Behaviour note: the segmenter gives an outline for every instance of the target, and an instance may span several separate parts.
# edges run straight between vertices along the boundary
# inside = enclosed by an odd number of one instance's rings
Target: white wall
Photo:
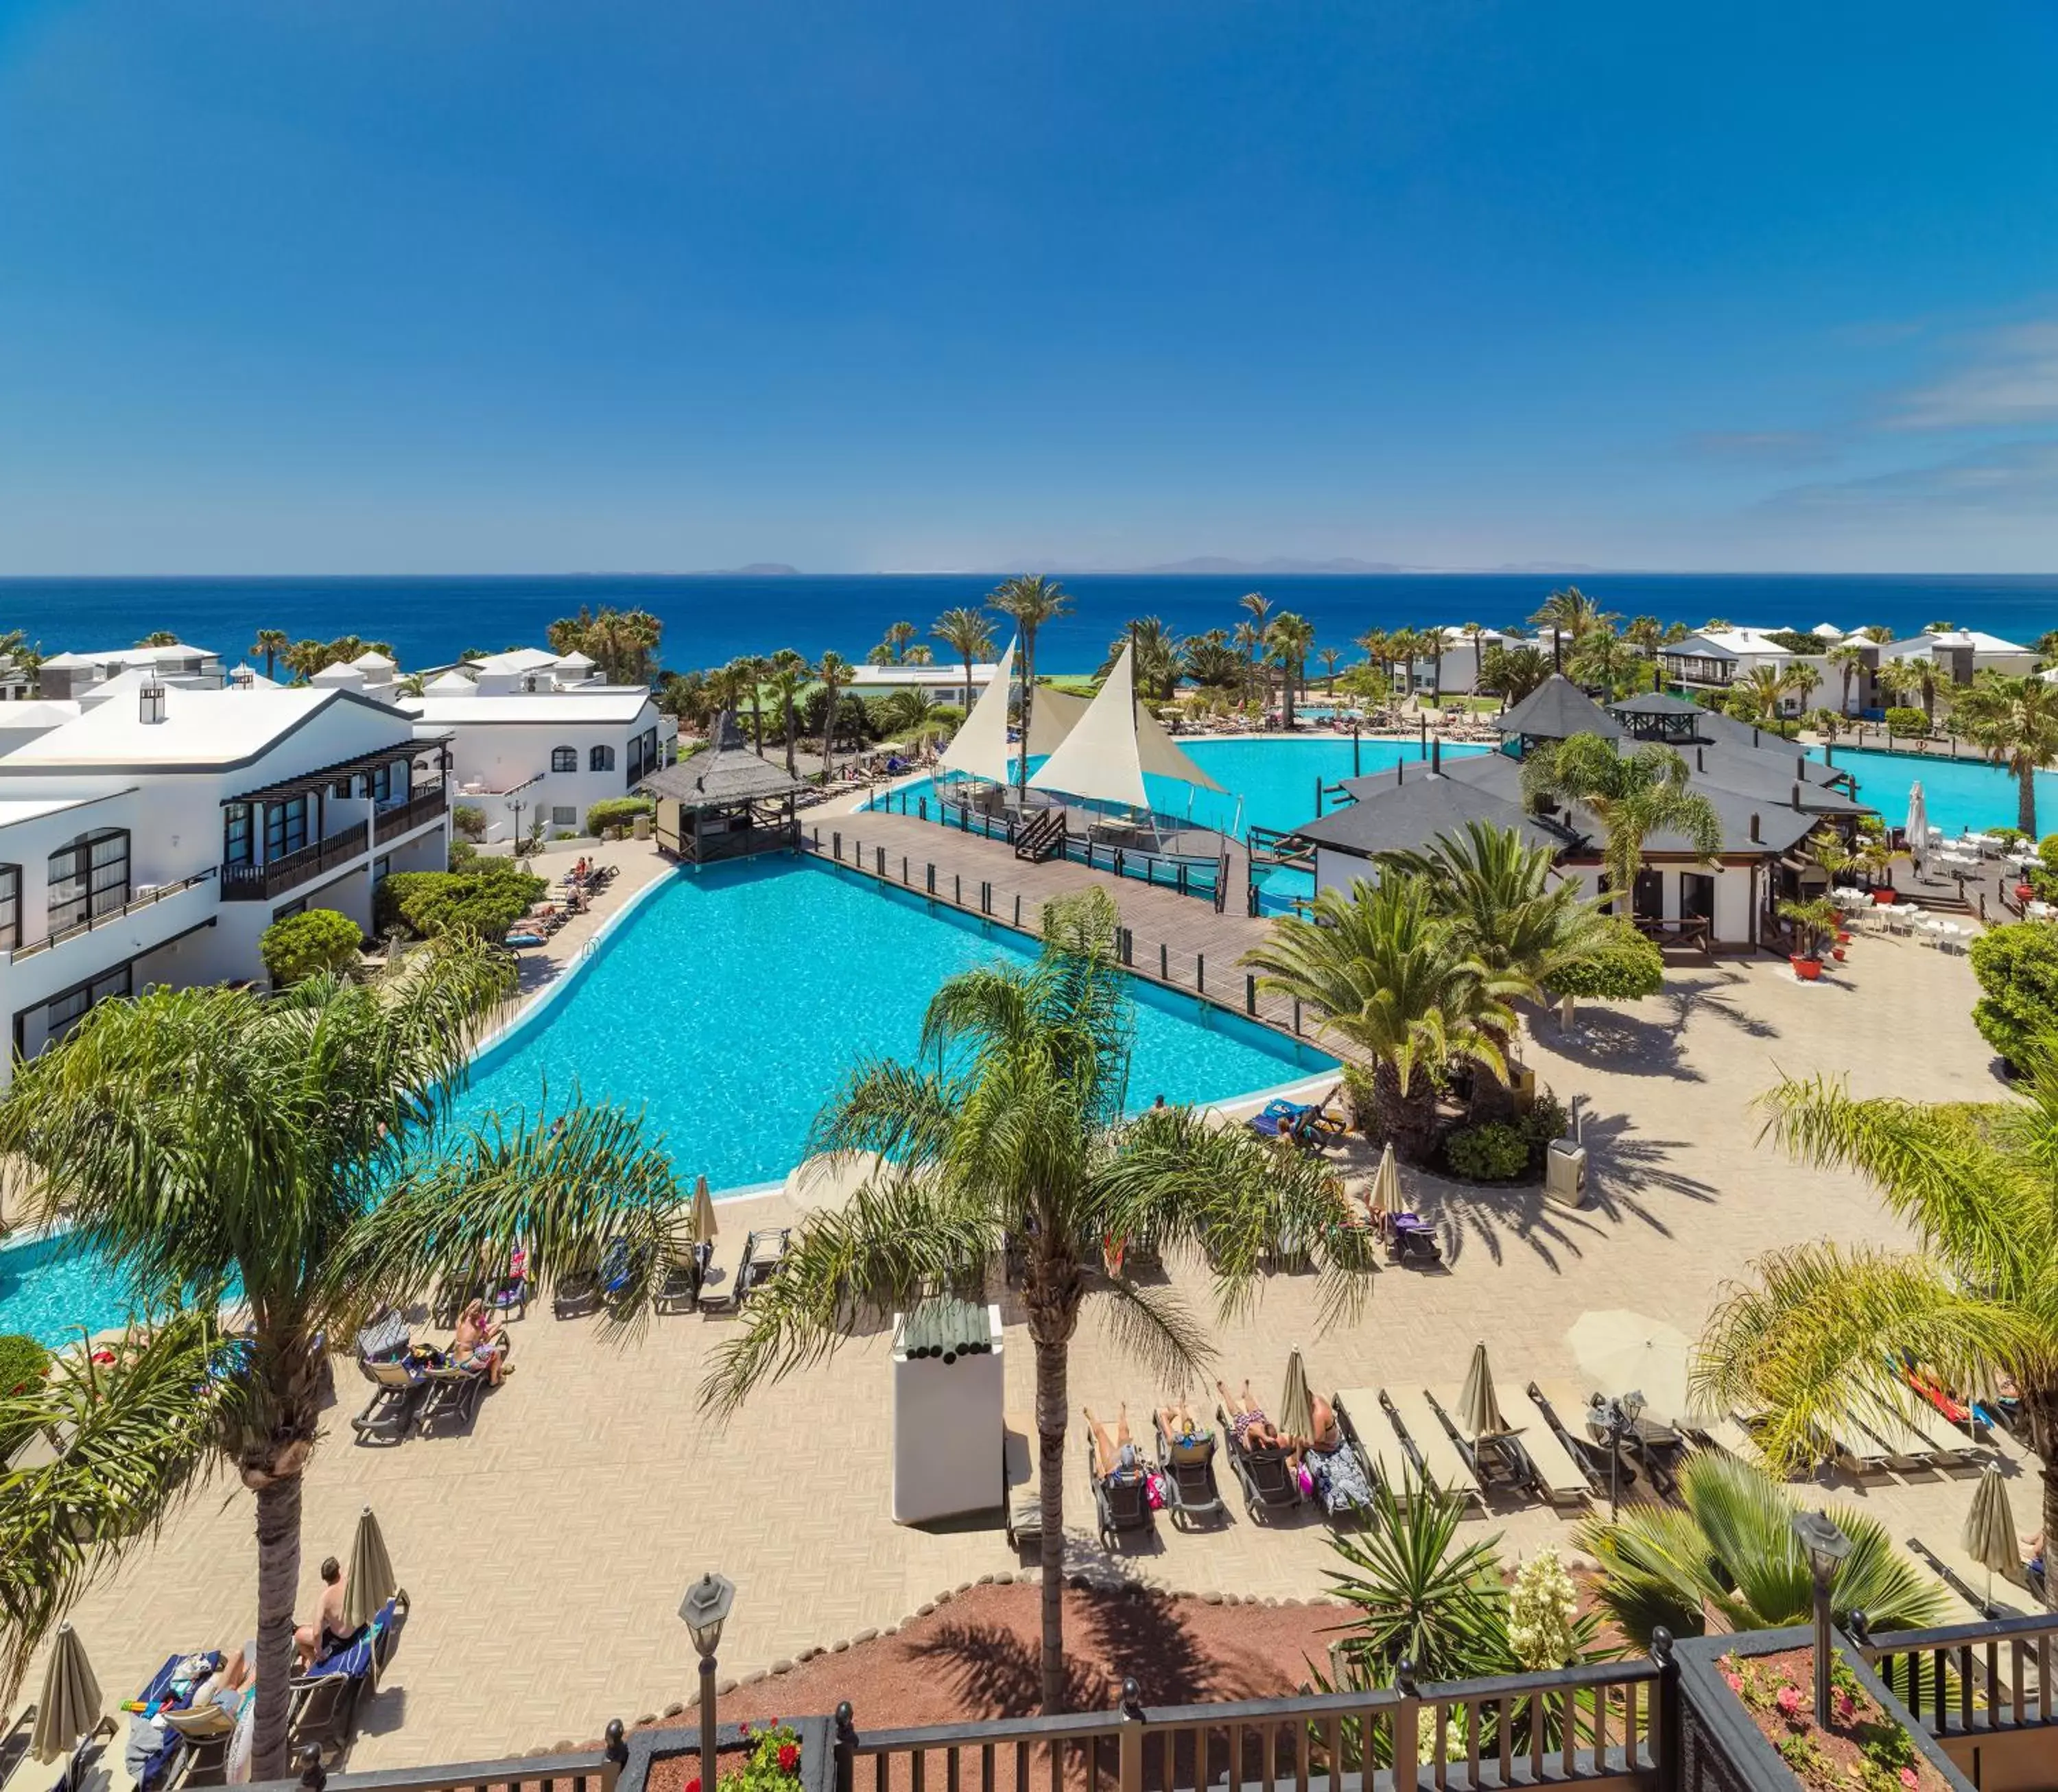
[[[558,721],[528,722],[470,721],[431,725],[452,733],[453,801],[483,809],[487,821],[490,841],[511,839],[515,827],[511,803],[521,804],[519,827],[525,837],[541,808],[549,833],[564,827],[582,831],[586,809],[595,802],[628,795],[632,740],[659,721],[654,705],[646,705],[634,724]],[[578,769],[571,773],[550,772],[552,750],[561,746],[574,749]],[[615,757],[612,769],[591,770],[591,749],[597,745],[610,747]],[[541,781],[508,797],[491,794],[523,783],[541,773]],[[572,812],[569,821],[554,818],[560,809]],[[475,783],[483,789],[479,793],[467,791]]]

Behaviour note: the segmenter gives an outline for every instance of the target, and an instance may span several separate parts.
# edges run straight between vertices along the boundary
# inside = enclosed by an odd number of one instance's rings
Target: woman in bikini
[[[459,1366],[484,1365],[491,1387],[499,1385],[507,1370],[505,1341],[495,1336],[481,1300],[475,1298],[469,1302],[459,1317],[451,1353]]]
[[[1092,1433],[1096,1473],[1102,1482],[1132,1482],[1142,1480],[1145,1472],[1140,1454],[1132,1439],[1125,1402],[1119,1409],[1117,1432],[1111,1438],[1106,1427],[1087,1409],[1082,1409]]]

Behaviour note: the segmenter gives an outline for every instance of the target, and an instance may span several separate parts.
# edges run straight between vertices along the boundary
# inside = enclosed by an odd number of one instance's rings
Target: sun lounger
[[[1202,1517],[1226,1517],[1226,1508],[1221,1498],[1214,1468],[1218,1440],[1212,1433],[1189,1440],[1168,1439],[1161,1419],[1154,1414],[1153,1424],[1158,1472],[1162,1478],[1166,1505],[1174,1524],[1191,1524]]]
[[[1925,1401],[1918,1397],[1910,1399],[1904,1421],[1924,1440],[1932,1463],[1942,1468],[1965,1466],[1977,1459],[1972,1444],[1966,1433],[1953,1424]]]
[[[153,1724],[143,1713],[132,1713],[129,1734],[123,1762],[138,1792],[162,1792],[185,1746],[185,1738],[168,1725]],[[222,1666],[224,1657],[216,1650],[177,1652],[168,1657],[132,1703],[160,1712],[188,1710],[197,1687]]]
[[[1330,1400],[1341,1425],[1375,1484],[1385,1487],[1398,1503],[1404,1500],[1409,1485],[1420,1485],[1421,1477],[1412,1472],[1412,1464],[1380,1401],[1377,1389],[1337,1389]]]
[[[653,1294],[653,1309],[658,1313],[691,1312],[697,1308],[713,1246],[710,1245],[689,1244],[682,1254],[668,1257],[662,1267],[659,1282]]]
[[[183,1792],[227,1784],[228,1750],[237,1726],[237,1719],[211,1699],[202,1707],[185,1711],[165,1713],[164,1722],[181,1738],[185,1745],[162,1781],[163,1792]]]
[[[1247,1516],[1255,1521],[1261,1513],[1273,1514],[1297,1507],[1301,1499],[1301,1488],[1282,1450],[1269,1446],[1247,1448],[1239,1444],[1225,1413],[1218,1407],[1215,1420],[1218,1432],[1226,1439],[1230,1464],[1241,1487]]]
[[[1098,1535],[1104,1549],[1114,1552],[1121,1532],[1154,1530],[1154,1511],[1149,1500],[1148,1475],[1140,1466],[1130,1475],[1102,1476],[1098,1472],[1094,1442],[1091,1437],[1086,1439],[1087,1472],[1095,1495]]]
[[[1518,1414],[1509,1432],[1484,1438],[1468,1437],[1452,1414],[1460,1409],[1456,1396],[1448,1389],[1440,1395],[1424,1389],[1423,1397],[1484,1491],[1500,1486],[1520,1491],[1555,1506],[1583,1507],[1590,1492],[1583,1472],[1577,1468],[1548,1426],[1541,1422],[1523,1424]]]
[[[1890,1467],[1903,1472],[1930,1467],[1934,1456],[1928,1440],[1892,1408],[1880,1401],[1865,1401],[1858,1405],[1846,1430],[1861,1430],[1885,1448]]]
[[[439,1424],[451,1420],[460,1424],[469,1424],[475,1417],[480,1396],[490,1381],[490,1365],[475,1361],[462,1365],[451,1362],[423,1369],[423,1380],[427,1390],[417,1420],[418,1431],[425,1436]]]
[[[1763,1467],[1765,1459],[1749,1428],[1734,1413],[1725,1412],[1702,1420],[1695,1428],[1718,1447],[1745,1461]]]
[[[1590,1486],[1604,1492],[1609,1485],[1611,1472],[1607,1444],[1593,1438],[1586,1429],[1584,1415],[1588,1397],[1585,1390],[1575,1383],[1559,1380],[1531,1381],[1525,1393],[1559,1444],[1587,1475]],[[1635,1485],[1639,1477],[1633,1466],[1626,1462],[1619,1465],[1616,1485],[1622,1490]]]
[[[374,1395],[363,1412],[352,1417],[350,1423],[360,1444],[396,1443],[403,1440],[430,1389],[423,1373],[403,1361],[360,1362],[360,1370],[374,1387]]]
[[[1040,1440],[1033,1424],[1011,1415],[1004,1420],[1003,1479],[1006,1536],[1010,1546],[1019,1551],[1041,1541],[1042,1512],[1039,1468]]]
[[[745,1300],[776,1272],[785,1255],[790,1238],[790,1228],[765,1228],[751,1231],[746,1237],[733,1277],[722,1277],[718,1260],[707,1270],[698,1304],[703,1312],[717,1309],[739,1310]]]
[[[1389,1417],[1413,1448],[1412,1454],[1421,1475],[1439,1491],[1471,1502],[1481,1498],[1479,1480],[1442,1426],[1425,1397],[1418,1392],[1381,1389],[1381,1398]]]
[[[403,1589],[387,1601],[367,1628],[330,1655],[313,1663],[304,1675],[296,1675],[290,1683],[289,1745],[295,1755],[310,1744],[317,1747],[327,1762],[341,1754],[354,1736],[359,1708],[363,1698],[375,1691],[396,1641],[399,1625],[408,1610],[408,1597]]]

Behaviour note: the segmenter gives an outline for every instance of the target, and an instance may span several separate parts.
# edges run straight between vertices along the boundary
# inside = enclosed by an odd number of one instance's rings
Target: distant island
[[[718,569],[697,576],[715,577],[759,577],[768,578],[800,576],[799,569],[791,565],[778,562],[753,562],[733,568]]]
[[[1497,574],[1590,575],[1603,569],[1571,563],[1538,562],[1477,569],[1459,569],[1364,560],[1347,557],[1320,559],[1277,556],[1257,560],[1242,560],[1223,557],[1205,556],[1130,569],[1134,574],[1165,576],[1238,575],[1244,576],[1426,574],[1448,571],[1474,570]]]

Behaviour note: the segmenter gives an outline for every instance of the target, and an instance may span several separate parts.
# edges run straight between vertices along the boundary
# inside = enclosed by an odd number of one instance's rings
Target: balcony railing
[[[447,809],[447,798],[440,785],[425,789],[403,804],[378,812],[374,819],[374,839],[378,844],[385,843],[431,820],[442,816]]]
[[[266,900],[284,893],[367,851],[370,839],[370,824],[360,821],[305,847],[261,864],[225,864],[220,868],[223,900]]]
[[[8,962],[18,962],[138,912],[217,876],[216,868],[210,867],[177,881],[154,887],[117,908],[111,909],[51,932],[45,937],[6,953]]]

